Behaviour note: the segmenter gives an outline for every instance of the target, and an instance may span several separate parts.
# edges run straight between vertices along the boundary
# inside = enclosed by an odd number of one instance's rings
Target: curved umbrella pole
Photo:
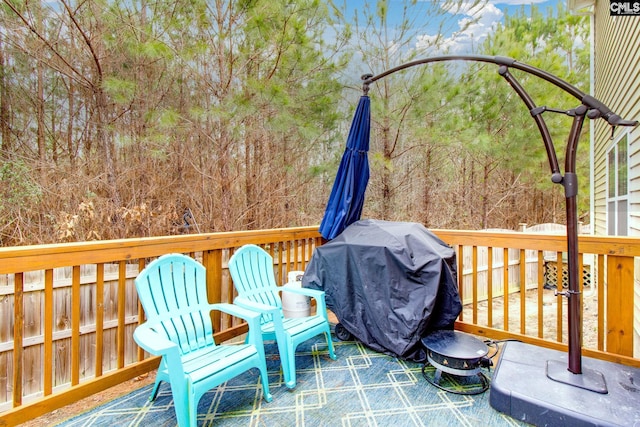
[[[364,94],[368,93],[370,84],[391,74],[414,66],[437,62],[460,60],[492,63],[499,66],[498,72],[510,85],[526,105],[538,127],[546,150],[551,172],[551,181],[565,188],[567,249],[568,255],[568,291],[558,293],[568,298],[568,333],[569,337],[568,352],[568,372],[575,374],[582,374],[581,350],[582,346],[582,310],[579,284],[577,210],[576,200],[578,189],[576,170],[576,154],[578,142],[585,117],[592,119],[603,118],[612,126],[636,126],[638,121],[623,119],[594,97],[586,94],[567,82],[547,72],[507,57],[476,55],[446,55],[425,58],[403,64],[374,76],[369,74],[362,76]],[[509,68],[517,69],[538,77],[558,87],[578,99],[582,103],[578,107],[565,111],[536,106],[530,96],[510,72]],[[566,114],[574,118],[568,138],[565,156],[565,175],[561,173],[554,145],[542,114],[546,111]],[[551,379],[599,392],[606,392],[606,385],[603,391],[601,381],[597,376],[592,381],[574,380],[564,372],[558,372],[548,364],[548,374]],[[589,374],[601,374],[591,370]]]

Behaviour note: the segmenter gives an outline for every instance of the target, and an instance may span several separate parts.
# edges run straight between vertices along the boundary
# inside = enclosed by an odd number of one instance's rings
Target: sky
[[[559,0],[491,0],[479,7],[471,8],[470,3],[458,10],[450,12],[454,23],[445,35],[443,47],[447,48],[447,53],[452,54],[469,53],[472,45],[479,46],[487,35],[491,33],[497,24],[503,20],[505,13],[514,14],[524,5],[528,7],[533,3],[543,12],[549,7],[555,7]],[[402,6],[402,0],[389,0],[389,23],[401,20]],[[362,10],[365,6],[365,2],[374,7],[376,0],[346,0],[349,8]],[[420,47],[438,34],[435,25],[432,32],[419,36],[415,47]],[[462,27],[475,17],[479,20],[462,31]]]

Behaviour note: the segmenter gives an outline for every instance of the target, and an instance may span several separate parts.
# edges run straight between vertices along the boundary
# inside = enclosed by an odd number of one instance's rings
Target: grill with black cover
[[[334,239],[316,248],[302,280],[303,287],[325,291],[327,307],[337,316],[341,326],[363,343],[374,350],[409,360],[425,361],[426,355],[420,339],[435,330],[451,329],[462,308],[457,286],[456,255],[453,249],[420,223],[396,222],[368,219],[353,223]]]

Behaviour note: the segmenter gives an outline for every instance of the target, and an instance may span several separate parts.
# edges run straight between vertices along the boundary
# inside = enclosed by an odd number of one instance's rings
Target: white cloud
[[[445,10],[449,13],[460,16],[457,22],[458,26],[458,30],[453,32],[449,35],[442,38],[438,41],[438,46],[433,45],[438,39],[438,35],[419,35],[416,44],[416,49],[430,53],[445,53],[454,54],[468,52],[482,43],[489,33],[495,30],[496,26],[502,19],[504,15],[502,11],[492,3],[487,3],[475,6],[469,2],[459,4],[451,5]],[[526,0],[511,0],[512,4],[519,1],[521,2]]]

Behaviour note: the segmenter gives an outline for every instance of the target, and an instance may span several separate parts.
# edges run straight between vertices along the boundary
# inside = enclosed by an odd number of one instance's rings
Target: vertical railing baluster
[[[22,272],[14,274],[14,313],[13,348],[13,406],[16,407],[22,405],[23,383],[23,357],[24,351],[23,347],[24,325],[24,297],[23,293],[24,285],[24,276]]]
[[[138,325],[144,323],[145,319],[145,315],[144,310],[141,303],[137,297],[137,306],[138,320]],[[143,257],[138,260],[138,274],[144,269],[146,265],[146,261]],[[145,354],[144,350],[138,346],[137,355],[137,360],[140,361],[144,360]],[[102,308],[98,305],[98,312],[99,314]],[[97,317],[101,319],[101,316]],[[204,259],[204,253],[203,256]],[[136,298],[137,294],[136,292]]]
[[[579,275],[578,280],[579,300],[579,318],[581,335],[580,338],[580,345],[582,348],[584,341],[585,337],[584,322],[584,258],[582,253],[578,253],[578,260],[577,260]]]
[[[72,269],[72,292],[71,299],[72,303],[71,312],[72,312],[71,319],[71,385],[75,385],[79,384],[80,376],[80,326],[81,304],[80,275],[80,265],[74,265]]]
[[[284,252],[286,246],[284,242],[279,242],[280,248],[278,255],[278,267],[277,271],[278,273],[276,276],[277,283],[279,284],[283,283],[285,273],[283,269],[284,268],[283,266],[285,262]]]
[[[117,366],[120,370],[125,364],[125,320],[126,298],[126,262],[122,260],[119,261],[118,276],[117,307]]]
[[[538,311],[537,309],[538,317],[537,321],[538,333],[538,337],[543,339],[544,335],[544,322],[543,324],[544,315],[544,255],[543,251],[538,251],[538,267],[537,265],[538,275],[537,297]]]
[[[493,247],[487,247],[488,256],[487,281],[487,326],[491,328],[493,325]]]
[[[509,331],[509,298],[510,294],[509,277],[509,248],[503,248],[503,328],[505,331]]]
[[[307,260],[310,259],[311,251],[311,239],[304,239],[303,242],[302,260],[301,271],[305,271],[306,270]]]
[[[563,326],[564,322],[563,315],[564,310],[563,309],[563,295],[558,292],[556,299],[556,339],[559,343],[563,341]],[[559,292],[563,292],[564,283],[563,279],[564,275],[563,255],[562,252],[557,252],[556,257],[556,290]]]
[[[96,294],[95,298],[96,310],[96,336],[95,373],[96,377],[101,376],[103,372],[104,326],[104,263],[98,263],[96,266]]]
[[[598,335],[597,340],[598,350],[604,351],[605,341],[605,309],[606,305],[605,274],[605,261],[606,255],[597,255],[597,282],[598,304],[598,318],[597,322],[598,326]]]
[[[474,245],[472,248],[472,320],[474,324],[478,324],[478,247]]]
[[[524,335],[526,334],[526,298],[527,288],[526,265],[526,256],[525,249],[520,249],[520,266],[519,270],[520,292],[520,333]]]
[[[287,258],[286,269],[283,278],[279,284],[280,285],[284,284],[287,280],[289,270],[290,271],[295,271],[295,256],[294,258],[295,246],[294,241],[288,241],[287,244],[288,249],[287,252]]]
[[[45,272],[44,295],[44,330],[43,343],[44,349],[43,394],[46,396],[51,395],[53,388],[53,269],[46,269]]]

